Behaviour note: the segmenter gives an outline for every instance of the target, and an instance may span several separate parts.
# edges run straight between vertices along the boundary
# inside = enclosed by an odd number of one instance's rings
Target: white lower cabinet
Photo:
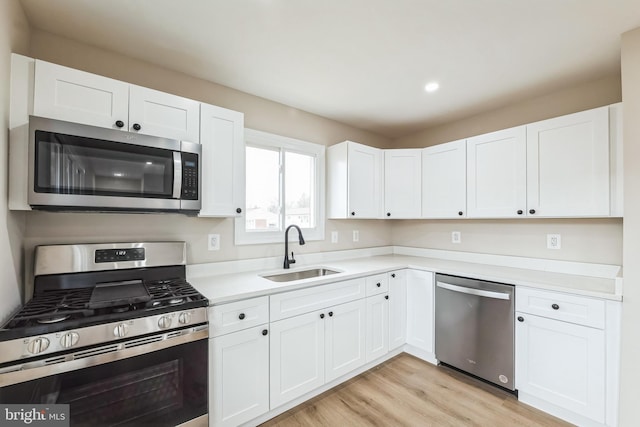
[[[406,288],[407,296],[407,332],[406,343],[412,347],[408,350],[413,354],[426,360],[435,362],[434,353],[434,273],[425,271],[415,270],[407,270]]]
[[[269,328],[267,324],[209,339],[210,361],[209,377],[210,391],[209,395],[210,421],[210,426],[236,426],[251,420],[267,412],[269,408]]]
[[[400,347],[406,343],[407,311],[407,289],[406,280],[407,270],[400,270],[388,273],[389,293],[389,350],[393,350]]]
[[[366,323],[366,361],[370,362],[379,358],[387,354],[389,347],[389,306],[388,302],[389,296],[386,294],[381,294],[366,298],[366,312],[367,316]]]
[[[528,288],[516,287],[516,319],[515,323],[516,355],[516,367],[515,378],[520,400],[568,421],[583,426],[617,426],[617,407],[619,351],[619,330],[620,304],[612,301]]]
[[[365,331],[366,307],[365,300],[359,300],[337,306],[328,310],[325,318],[325,381],[329,382],[346,374],[361,366],[366,362],[365,347]]]
[[[316,311],[271,323],[270,356],[270,401],[272,409],[313,390],[323,385],[325,381],[325,312]]]

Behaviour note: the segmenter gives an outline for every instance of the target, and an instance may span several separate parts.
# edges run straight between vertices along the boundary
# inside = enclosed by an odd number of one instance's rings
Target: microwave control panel
[[[182,183],[181,198],[187,200],[198,200],[199,175],[198,164],[198,155],[193,153],[181,152],[182,162]]]

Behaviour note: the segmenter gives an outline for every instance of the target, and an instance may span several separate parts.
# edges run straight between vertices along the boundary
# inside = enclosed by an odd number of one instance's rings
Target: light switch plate
[[[332,231],[331,234],[331,243],[338,243],[338,231]]]
[[[453,231],[451,234],[451,242],[455,244],[457,244],[461,243],[461,232],[457,231]]]
[[[353,242],[358,242],[359,240],[359,231],[357,230],[353,230]]]

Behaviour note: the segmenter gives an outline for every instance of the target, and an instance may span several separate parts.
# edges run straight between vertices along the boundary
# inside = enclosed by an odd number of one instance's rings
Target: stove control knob
[[[159,328],[164,329],[166,329],[170,327],[172,322],[172,318],[168,315],[164,315],[158,320],[158,324]]]
[[[187,312],[181,312],[178,319],[180,324],[189,324],[191,321],[191,313]]]
[[[125,323],[121,323],[115,327],[113,332],[115,336],[120,338],[125,337],[128,332],[128,327]]]
[[[29,342],[28,347],[28,351],[33,354],[37,354],[43,352],[48,348],[50,343],[49,339],[48,339],[44,337],[39,337]]]
[[[60,342],[61,346],[65,348],[69,348],[77,344],[79,340],[79,334],[76,332],[69,332],[67,333],[66,333],[61,337]]]

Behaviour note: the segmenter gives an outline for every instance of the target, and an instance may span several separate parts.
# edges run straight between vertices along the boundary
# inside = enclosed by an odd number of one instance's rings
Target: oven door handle
[[[173,190],[172,197],[175,199],[179,199],[181,195],[182,183],[182,159],[181,152],[177,152],[173,151],[173,168],[174,172],[173,179]]]
[[[483,297],[505,300],[510,300],[510,293],[497,292],[465,287],[447,283],[438,281],[437,286],[441,288],[456,292],[468,294]]]
[[[208,325],[202,325],[179,331],[170,331],[164,334],[149,336],[113,344],[106,345],[89,349],[80,349],[74,353],[46,358],[31,362],[27,362],[0,369],[0,387],[17,384],[44,377],[91,367],[148,353],[208,338]]]

